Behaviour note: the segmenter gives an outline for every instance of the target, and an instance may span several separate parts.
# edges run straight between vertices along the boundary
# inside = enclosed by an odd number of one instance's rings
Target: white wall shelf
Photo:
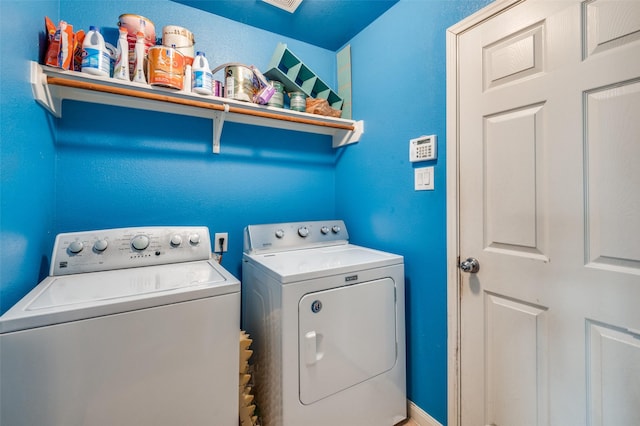
[[[62,118],[62,100],[72,100],[192,116],[213,119],[213,153],[219,153],[222,130],[225,121],[294,131],[328,135],[332,137],[332,146],[336,148],[358,142],[364,131],[364,122],[318,115],[265,106],[213,96],[203,96],[196,94],[155,87],[148,85],[95,76],[78,72],[61,70],[31,62],[31,82],[34,98],[55,117]]]

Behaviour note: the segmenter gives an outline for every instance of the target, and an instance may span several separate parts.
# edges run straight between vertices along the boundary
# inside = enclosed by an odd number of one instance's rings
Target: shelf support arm
[[[229,111],[229,105],[224,103],[224,110],[214,112],[213,121],[213,142],[212,151],[215,155],[220,153],[220,141],[223,127],[226,113],[230,112]]]
[[[364,122],[365,121],[361,120],[356,122],[355,121],[354,130],[350,131],[343,131],[337,132],[333,137],[333,148],[341,147],[353,143],[358,142],[364,132]]]
[[[50,87],[47,83],[47,77],[42,70],[41,66],[36,62],[32,61],[30,67],[30,81],[33,95],[36,101],[53,115],[58,118],[62,117],[61,108],[62,100],[58,97],[52,97]]]

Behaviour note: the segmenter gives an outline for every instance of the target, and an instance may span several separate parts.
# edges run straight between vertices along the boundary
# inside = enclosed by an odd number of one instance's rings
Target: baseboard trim
[[[442,426],[442,424],[440,423],[424,411],[414,403],[408,399],[407,404],[409,418],[420,426]]]

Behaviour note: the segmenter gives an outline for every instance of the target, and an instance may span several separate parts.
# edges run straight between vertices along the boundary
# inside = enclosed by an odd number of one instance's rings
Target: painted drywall
[[[53,134],[52,119],[33,101],[29,79],[29,61],[38,59],[42,53],[40,49],[44,35],[44,16],[58,14],[58,1],[37,1],[30,5],[18,0],[1,0],[0,8],[0,109],[0,241],[0,313],[4,312],[34,286],[48,271],[48,260],[52,244],[55,184]]]
[[[343,149],[336,168],[336,203],[338,215],[348,223],[351,239],[360,244],[401,254],[405,257],[408,377],[407,392],[409,399],[441,423],[446,425],[447,407],[446,217],[445,149],[446,141],[446,53],[445,34],[447,28],[489,3],[485,0],[471,1],[402,0],[351,40],[352,61],[353,117],[365,119],[365,133],[360,143]],[[430,134],[438,135],[438,160],[421,163],[409,163],[409,139]],[[414,191],[414,169],[427,166],[435,167],[435,191]]]

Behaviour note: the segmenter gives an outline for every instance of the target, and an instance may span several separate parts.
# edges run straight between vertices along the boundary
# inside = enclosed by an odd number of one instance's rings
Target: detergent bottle
[[[145,50],[145,44],[144,33],[138,31],[136,42],[134,49],[135,60],[134,64],[134,68],[133,81],[139,83],[147,83],[144,70]]]
[[[110,58],[106,48],[104,39],[95,26],[90,26],[90,30],[86,35],[83,42],[82,63],[81,71],[87,73],[106,77],[110,77]]]
[[[114,71],[114,78],[129,81],[130,77],[129,72],[129,55],[127,35],[127,29],[120,26],[119,34],[119,38],[117,44],[117,57],[115,66]]]
[[[198,51],[192,65],[192,91],[199,94],[208,95],[212,95],[213,93],[212,89],[213,83],[213,76],[204,52]]]

